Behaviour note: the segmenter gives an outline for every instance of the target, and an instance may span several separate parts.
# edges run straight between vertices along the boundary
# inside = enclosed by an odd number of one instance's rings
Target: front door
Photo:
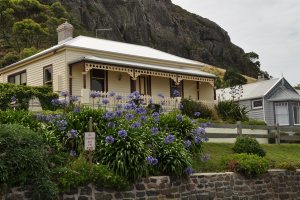
[[[286,102],[277,102],[279,103],[275,103],[275,111],[276,123],[280,125],[289,125],[289,114],[288,103]]]

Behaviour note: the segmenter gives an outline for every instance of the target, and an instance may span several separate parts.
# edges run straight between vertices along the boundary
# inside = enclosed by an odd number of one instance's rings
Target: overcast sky
[[[300,0],[172,0],[172,2],[191,12],[199,15],[215,22],[228,32],[232,42],[242,48],[247,52],[253,51],[260,55],[261,69],[267,71],[274,77],[281,77],[283,75],[293,86],[300,83]]]

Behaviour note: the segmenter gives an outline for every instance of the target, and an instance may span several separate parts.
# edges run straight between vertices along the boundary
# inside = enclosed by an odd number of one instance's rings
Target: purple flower
[[[67,125],[67,121],[63,119],[61,120],[56,121],[56,125],[57,127],[60,131],[64,131],[65,130]]]
[[[117,110],[115,113],[115,114],[117,117],[121,117],[123,113],[123,111],[121,110]]]
[[[69,96],[69,92],[67,91],[62,91],[60,94],[60,96],[66,97]]]
[[[158,159],[150,156],[148,156],[147,158],[146,156],[146,160],[148,164],[149,165],[157,165],[158,163]]]
[[[189,148],[191,145],[191,141],[190,140],[186,140],[185,142],[184,140],[184,146],[185,148]]]
[[[120,95],[117,95],[116,98],[116,100],[122,100],[124,98]]]
[[[174,89],[173,92],[173,96],[175,97],[179,97],[180,96],[180,92],[176,89]]]
[[[70,101],[73,102],[77,102],[78,101],[78,97],[76,96],[70,96]]]
[[[108,136],[105,138],[105,142],[108,144],[113,144],[115,140],[113,137],[114,136]]]
[[[122,104],[118,104],[116,105],[117,109],[121,109],[122,108]]]
[[[140,123],[138,122],[133,122],[131,126],[133,128],[140,128]]]
[[[55,106],[59,106],[60,105],[60,101],[57,99],[52,99],[51,102],[52,105]]]
[[[141,122],[142,121],[146,121],[147,120],[147,116],[144,115],[140,117]]]
[[[113,122],[108,122],[108,127],[111,128],[115,128],[115,123]]]
[[[156,127],[151,127],[151,130],[152,134],[156,135],[158,133],[159,129]]]
[[[200,144],[202,142],[202,138],[200,136],[196,136],[195,135],[194,140],[196,144]]]
[[[117,94],[113,91],[110,91],[108,94],[109,97],[113,97]]]
[[[103,99],[102,102],[102,104],[106,105],[109,104],[109,100],[107,99]]]
[[[199,117],[201,113],[199,112],[195,112],[194,115],[195,117]]]
[[[191,167],[186,167],[188,168],[184,169],[184,174],[185,172],[188,176],[189,175],[195,172]]]
[[[202,155],[200,159],[202,162],[206,162],[210,160],[211,157],[210,154],[206,154]]]
[[[156,122],[158,122],[160,118],[160,117],[159,113],[155,112],[152,114],[153,121],[154,120]]]
[[[168,135],[165,139],[165,141],[164,139],[165,144],[169,144],[173,142],[175,140],[175,136],[173,135]]]
[[[93,98],[100,97],[100,92],[96,91],[92,91],[90,94],[90,97]]]
[[[176,116],[176,120],[178,121],[182,121],[183,120],[183,116],[179,114],[179,115]]]
[[[11,102],[14,103],[16,103],[17,99],[15,96],[12,96],[11,98]]]
[[[199,127],[198,128],[194,130],[194,133],[198,135],[203,134],[205,134],[205,128]]]
[[[124,109],[127,110],[135,110],[136,108],[136,106],[134,102],[130,102],[124,106]]]
[[[128,113],[125,115],[125,119],[128,121],[132,120],[134,117],[134,115],[130,113]]]
[[[78,136],[78,132],[76,130],[72,129],[69,131],[68,131],[66,135],[70,138],[72,138],[72,139],[77,137]]]
[[[164,98],[164,95],[161,93],[160,92],[157,96],[160,98]]]
[[[202,128],[206,128],[210,126],[210,125],[209,121],[208,123],[202,123],[201,126]]]
[[[73,112],[76,113],[80,112],[80,107],[75,106]]]
[[[151,99],[153,98],[149,99],[149,104],[153,104],[153,99]]]
[[[125,130],[120,130],[119,132],[118,130],[118,135],[123,138],[125,138],[127,135],[127,131]]]
[[[106,112],[103,116],[104,119],[109,120],[113,119],[115,116],[116,115],[112,112]]]
[[[145,115],[147,111],[146,110],[145,108],[141,107],[137,108],[136,107],[135,112],[140,115]]]
[[[77,155],[76,152],[77,151],[71,150],[69,154],[71,155],[69,156],[75,157]]]

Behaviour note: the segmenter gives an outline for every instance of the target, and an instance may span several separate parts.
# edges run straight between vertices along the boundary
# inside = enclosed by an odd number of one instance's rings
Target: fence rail
[[[219,131],[211,133],[212,132],[205,134],[210,138],[217,138],[222,139],[235,138],[241,135],[250,136],[256,138],[274,139],[277,145],[283,142],[300,142],[300,127],[281,126],[277,125],[276,126],[256,125],[244,125],[239,122],[236,123],[238,124],[214,124],[216,123],[211,124],[210,128],[223,129]],[[266,130],[268,134],[243,134],[243,129],[258,130]],[[220,133],[225,131],[224,130],[224,129],[232,129],[232,133],[231,130],[228,132],[230,133]]]

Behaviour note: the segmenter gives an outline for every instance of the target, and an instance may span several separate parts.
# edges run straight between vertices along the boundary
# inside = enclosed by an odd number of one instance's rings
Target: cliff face
[[[169,0],[59,0],[66,7],[70,14],[74,19],[72,23],[77,23],[77,28],[81,27],[81,30],[88,31],[84,33],[94,36],[97,28],[112,28],[113,31],[98,31],[98,37],[149,46],[183,57],[203,62],[223,68],[234,68],[245,74],[256,77],[258,72],[254,65],[246,66],[245,55],[244,51],[240,48],[231,43],[230,38],[225,30],[213,22],[200,16],[190,13],[175,5]],[[54,0],[43,0],[44,2],[48,3]]]

